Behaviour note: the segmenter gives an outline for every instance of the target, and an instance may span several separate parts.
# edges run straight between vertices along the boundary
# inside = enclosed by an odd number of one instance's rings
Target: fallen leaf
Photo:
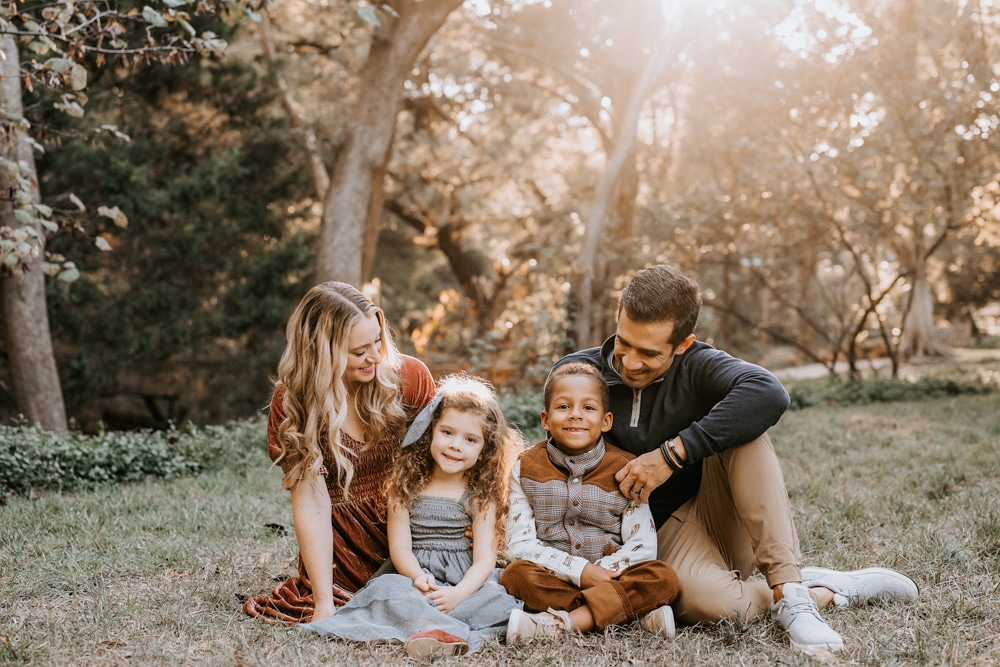
[[[258,557],[258,564],[271,564],[273,561],[273,554],[270,552],[262,552]]]

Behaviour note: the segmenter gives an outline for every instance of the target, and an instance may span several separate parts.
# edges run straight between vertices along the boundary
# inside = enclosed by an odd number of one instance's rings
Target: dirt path
[[[931,359],[915,360],[902,364],[900,368],[900,376],[906,378],[914,378],[929,374],[972,373],[995,377],[1000,375],[1000,349],[981,349],[955,348],[950,359]],[[771,370],[782,382],[826,378],[830,373],[828,368],[820,363]],[[856,365],[863,377],[891,377],[891,364],[888,358],[861,361]],[[848,366],[847,362],[839,362],[835,369],[837,374],[843,377],[847,374]]]

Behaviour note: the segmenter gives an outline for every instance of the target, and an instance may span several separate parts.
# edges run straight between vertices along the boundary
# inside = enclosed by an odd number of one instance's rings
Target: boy
[[[501,576],[501,584],[533,614],[514,610],[507,627],[507,644],[556,638],[573,631],[586,632],[637,619],[645,630],[670,638],[676,630],[670,604],[679,594],[681,588],[672,567],[656,559],[657,543],[656,532],[648,506],[623,496],[614,475],[633,456],[603,441],[603,435],[612,425],[607,385],[599,371],[587,363],[563,365],[550,374],[543,391],[542,427],[549,433],[549,439],[523,452],[512,472],[509,515],[506,532],[506,555],[511,561]]]

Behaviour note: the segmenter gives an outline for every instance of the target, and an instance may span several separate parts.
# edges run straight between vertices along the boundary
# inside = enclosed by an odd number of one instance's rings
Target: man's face
[[[665,373],[671,365],[676,355],[683,354],[696,339],[693,334],[678,345],[674,346],[668,342],[673,334],[674,322],[641,323],[632,320],[622,311],[618,320],[613,356],[613,365],[622,377],[625,384],[634,389],[642,389]]]

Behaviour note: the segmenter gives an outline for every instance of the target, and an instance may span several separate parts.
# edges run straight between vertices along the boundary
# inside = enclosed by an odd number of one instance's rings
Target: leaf
[[[381,27],[382,23],[380,17],[379,17],[377,8],[371,5],[367,5],[357,9],[357,15],[364,21],[377,27]]]
[[[182,27],[186,31],[193,37],[197,34],[194,28],[188,21],[181,17],[177,17],[177,21]]]
[[[52,58],[45,62],[44,68],[53,71],[61,73],[68,72],[74,66],[74,62],[66,58]]]
[[[189,4],[188,0],[163,0],[166,5],[172,8],[180,7]]]
[[[106,217],[112,220],[115,225],[121,228],[127,228],[128,224],[127,216],[116,206],[111,208],[104,206],[99,206],[98,211],[99,215]]]
[[[142,14],[143,19],[150,23],[153,27],[164,28],[168,27],[168,22],[162,17],[160,13],[147,5],[143,7]]]
[[[80,275],[79,270],[74,266],[72,266],[60,272],[56,277],[59,280],[66,283],[72,283],[79,279]]]
[[[50,262],[41,262],[40,267],[42,271],[46,276],[51,277],[55,277],[61,270],[61,266],[57,264]]]
[[[75,194],[71,193],[68,196],[71,202],[77,207],[80,212],[86,212],[86,207],[82,201]]]
[[[70,116],[76,118],[82,118],[85,114],[84,108],[74,101],[70,101],[63,104],[54,104],[54,108],[58,109]]]
[[[34,204],[35,210],[39,212],[43,216],[47,218],[52,215],[52,207],[42,204]]]
[[[45,42],[41,40],[36,39],[31,41],[28,45],[28,49],[37,55],[43,55],[49,52],[49,45]]]
[[[107,239],[102,236],[97,236],[95,239],[95,246],[99,249],[103,251],[110,251],[113,249]]]
[[[14,212],[15,218],[23,225],[31,225],[37,222],[37,218],[34,213],[34,212],[26,208],[17,208]]]
[[[87,87],[88,79],[88,74],[86,69],[78,63],[73,63],[72,67],[70,70],[70,84],[74,91],[81,91]]]

